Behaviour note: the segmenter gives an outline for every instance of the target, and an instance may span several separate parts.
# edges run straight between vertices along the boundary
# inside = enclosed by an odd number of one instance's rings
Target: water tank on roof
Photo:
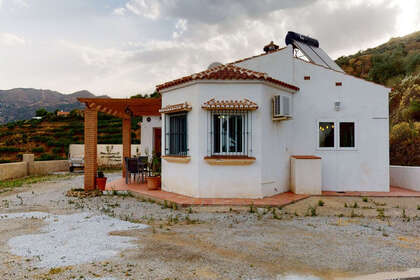
[[[289,31],[286,36],[285,41],[286,45],[293,44],[293,41],[298,41],[310,46],[319,47],[319,43],[316,39],[306,36],[300,34],[292,31]]]
[[[218,62],[214,62],[212,63],[206,68],[209,69],[219,66],[224,65],[222,63]]]

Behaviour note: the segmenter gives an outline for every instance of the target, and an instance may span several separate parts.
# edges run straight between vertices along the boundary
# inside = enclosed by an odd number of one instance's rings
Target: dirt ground
[[[82,187],[83,175],[74,177],[31,185],[0,194],[0,214],[30,212],[36,211],[62,215],[87,212],[97,215],[105,215],[134,223],[148,224],[149,228],[124,231],[113,231],[112,235],[133,237],[135,247],[123,250],[116,256],[92,262],[52,268],[39,267],[39,258],[13,255],[8,242],[13,237],[42,232],[47,222],[41,219],[0,219],[0,279],[7,279],[265,279],[330,279],[349,278],[379,272],[402,271],[420,267],[420,198],[366,198],[312,197],[282,208],[224,207],[199,207],[179,209],[169,204],[160,205],[152,201],[141,200],[125,195],[109,195],[82,199],[64,196],[68,189]],[[386,279],[387,276],[376,276],[371,279]],[[120,174],[107,174],[110,179]]]

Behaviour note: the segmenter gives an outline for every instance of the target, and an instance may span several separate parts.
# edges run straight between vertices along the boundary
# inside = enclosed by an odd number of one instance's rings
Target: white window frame
[[[338,150],[347,151],[353,151],[358,150],[358,120],[351,119],[342,119],[338,120],[334,119],[320,119],[316,121],[316,144],[317,142],[316,150],[327,151]],[[330,122],[334,123],[334,147],[320,147],[319,130],[319,126],[321,122]],[[354,147],[340,147],[340,123],[344,123],[347,122],[354,123]]]
[[[222,155],[220,156],[229,155],[235,155],[242,156],[240,155],[245,155],[248,153],[244,150],[246,149],[245,143],[247,135],[246,128],[246,115],[243,113],[238,111],[237,113],[235,112],[224,115],[227,116],[227,131],[226,135],[223,135],[222,130],[223,129],[222,125],[222,121],[223,120],[219,119],[219,127],[220,141],[219,146],[220,144],[220,152],[216,152],[215,149],[215,145],[214,141],[211,148],[212,150],[212,155]],[[229,146],[230,148],[229,141],[230,137],[229,132],[229,118],[232,116],[241,116],[242,118],[242,142],[241,144],[242,148],[242,152],[229,151]],[[227,146],[226,147],[226,152],[223,152],[222,149],[223,137],[227,138],[226,139]],[[214,119],[213,121],[212,119],[211,124],[213,126],[212,131],[214,131]],[[222,111],[219,115],[223,115]]]
[[[337,121],[337,125],[336,126],[338,130],[337,137],[337,149],[340,150],[358,150],[358,140],[357,142],[358,136],[358,121],[354,120],[340,119],[342,120]],[[340,138],[340,123],[354,123],[354,147],[341,147]]]
[[[337,146],[337,124],[336,126],[337,121],[336,120],[328,119],[321,119],[316,121],[316,132],[317,146],[317,150],[322,150],[326,151],[331,150],[335,150]],[[321,122],[330,122],[334,124],[334,146],[332,147],[320,147],[319,131],[319,127]]]

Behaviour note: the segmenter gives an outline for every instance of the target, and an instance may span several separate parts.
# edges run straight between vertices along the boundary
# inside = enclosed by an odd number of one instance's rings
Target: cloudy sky
[[[420,29],[420,1],[416,0],[222,0],[21,0],[0,0],[0,89],[8,89],[16,87],[29,87],[58,90],[67,94],[84,88],[96,94],[106,94],[113,97],[127,97],[134,94],[151,92],[156,84],[170,80],[192,72],[205,69],[210,62],[217,61],[224,63],[261,53],[264,45],[272,40],[283,47],[286,31],[291,30],[317,38],[321,46],[334,58],[386,42],[389,38],[404,35]]]

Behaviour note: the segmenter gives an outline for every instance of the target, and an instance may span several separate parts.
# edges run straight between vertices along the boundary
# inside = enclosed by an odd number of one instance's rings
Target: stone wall
[[[31,175],[44,175],[60,171],[69,171],[69,164],[67,160],[38,161],[34,161],[34,154],[23,154],[23,162],[0,164],[0,180],[10,179],[23,177]]]

